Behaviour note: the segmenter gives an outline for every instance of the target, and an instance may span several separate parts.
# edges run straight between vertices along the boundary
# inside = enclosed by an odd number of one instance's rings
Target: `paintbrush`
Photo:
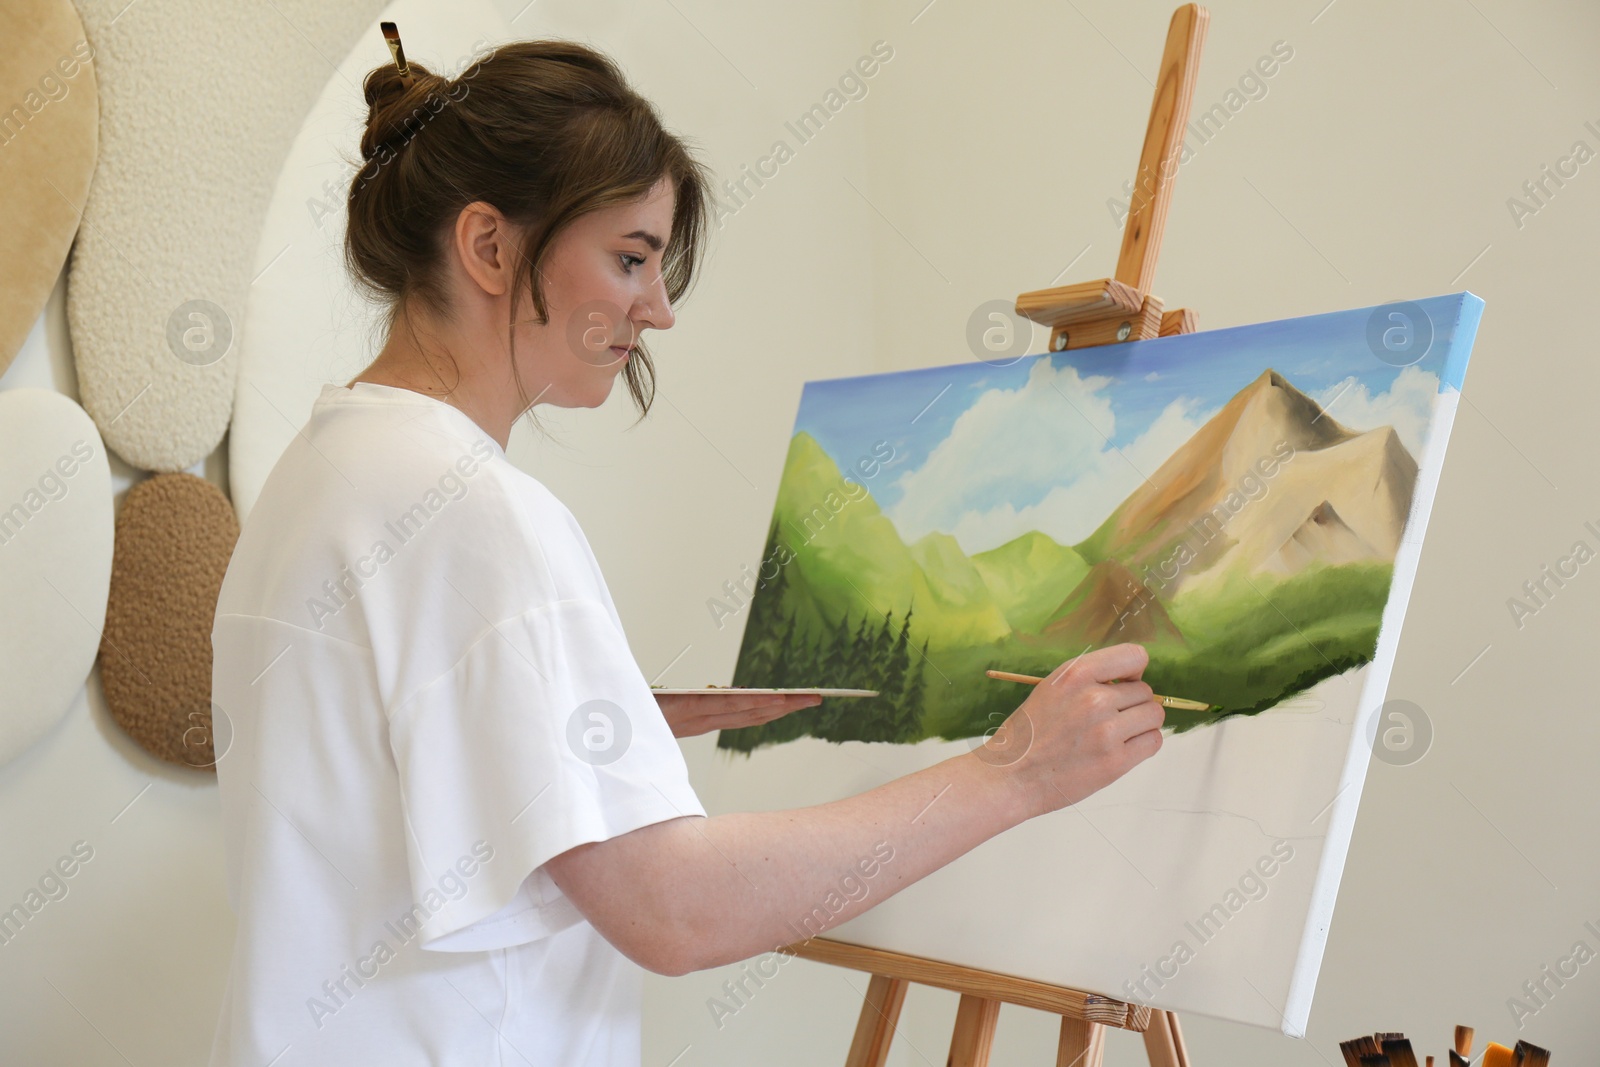
[[[1525,1041],[1519,1040],[1513,1050],[1515,1064],[1519,1067],[1547,1067],[1550,1057],[1549,1051]]]
[[[1382,1035],[1383,1039],[1381,1043],[1383,1051],[1390,1064],[1394,1067],[1419,1067],[1410,1041],[1401,1035]]]
[[[395,66],[402,79],[409,81],[412,76],[395,23],[386,21],[380,23],[380,29],[391,52]]]
[[[1354,1039],[1340,1042],[1340,1050],[1347,1067],[1361,1067],[1362,1060],[1361,1053],[1361,1039]]]
[[[1216,706],[1208,703],[1171,696],[1153,695],[1151,698],[1165,707],[1179,710],[1202,711],[1210,711]],[[992,678],[1037,685],[1045,680],[1040,677],[994,670],[986,670],[986,675]]]
[[[1475,1032],[1473,1027],[1457,1025],[1454,1031],[1454,1052],[1464,1060],[1470,1060],[1472,1052],[1472,1046]]]
[[[1340,1049],[1349,1067],[1384,1067],[1389,1061],[1373,1036],[1364,1036],[1341,1042]]]
[[[1481,1062],[1481,1067],[1512,1067],[1516,1058],[1513,1050],[1494,1042],[1489,1042],[1485,1049]]]

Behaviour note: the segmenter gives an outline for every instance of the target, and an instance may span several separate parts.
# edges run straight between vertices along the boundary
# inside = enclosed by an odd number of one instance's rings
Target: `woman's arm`
[[[1076,802],[1108,784],[1159,749],[1164,712],[1139,677],[1149,659],[1143,648],[1127,643],[1093,652],[1061,665],[1042,681],[985,745],[856,796],[797,810],[669,819],[608,840],[577,846],[548,861],[553,880],[606,939],[641,966],[661,974],[678,975],[735,961],[823,932],[869,908],[1016,824]]]

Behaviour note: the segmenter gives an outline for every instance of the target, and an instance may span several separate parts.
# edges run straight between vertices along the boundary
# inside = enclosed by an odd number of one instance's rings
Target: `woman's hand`
[[[1011,773],[1035,805],[1029,817],[1072,805],[1114,781],[1162,748],[1165,711],[1141,677],[1148,663],[1148,652],[1138,644],[1124,643],[1088,652],[1060,665],[1038,685],[986,742],[967,755]]]
[[[820,704],[822,697],[809,694],[731,694],[709,691],[704,694],[657,694],[656,699],[675,737],[689,737],[714,731],[763,724],[795,711]]]

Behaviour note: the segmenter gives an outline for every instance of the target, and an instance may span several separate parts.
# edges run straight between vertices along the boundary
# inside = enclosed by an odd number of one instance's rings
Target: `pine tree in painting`
[[[847,664],[842,685],[854,688],[871,688],[867,683],[870,661],[871,639],[869,635],[870,613],[864,613],[858,629],[850,641],[847,656]]]
[[[897,700],[894,741],[915,742],[924,737],[921,723],[922,707],[925,692],[924,673],[926,668],[928,639],[925,638],[918,658],[909,667],[905,675],[905,684]]]
[[[880,688],[887,669],[890,651],[893,639],[892,610],[885,612],[882,626],[873,637],[870,648],[869,670],[872,688]]]
[[[911,620],[915,604],[908,606],[908,610],[900,625],[898,633],[886,658],[886,664],[881,684],[885,697],[897,703],[900,696],[909,663],[910,656],[908,646]]]
[[[820,680],[819,684],[842,687],[849,667],[852,640],[848,611],[840,620],[832,636],[822,660]]]
[[[785,620],[783,614],[789,576],[786,567],[780,565],[772,579],[760,579],[749,606],[739,663],[736,667],[733,684],[740,686],[769,686],[774,684],[781,650],[785,647],[780,636]],[[777,559],[778,527],[775,522],[769,529],[762,569],[766,567],[765,561]]]

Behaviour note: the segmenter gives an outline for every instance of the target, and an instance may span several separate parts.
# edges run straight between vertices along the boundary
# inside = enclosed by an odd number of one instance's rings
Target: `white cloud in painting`
[[[1070,483],[1055,485],[1039,503],[1016,510],[1009,503],[984,511],[964,511],[950,531],[969,554],[1001,545],[1027,530],[1039,530],[1063,544],[1074,544],[1087,536],[1179,447],[1186,442],[1216,411],[1194,414],[1197,401],[1186,397],[1172,401],[1143,434],[1119,450],[1107,447],[1097,454],[1095,464]]]
[[[1401,441],[1413,457],[1420,460],[1422,445],[1440,383],[1438,375],[1413,365],[1402,368],[1386,392],[1372,395],[1366,385],[1351,376],[1312,397],[1327,410],[1329,415],[1343,425],[1357,431],[1366,431],[1387,425],[1393,426]]]
[[[1056,368],[1043,359],[1032,367],[1027,383],[1017,389],[988,391],[955,421],[948,436],[935,447],[922,466],[901,476],[902,496],[888,514],[907,544],[936,529],[953,535],[968,554],[991,549],[1029,530],[1038,530],[1067,545],[1083,539],[1214,412],[1195,413],[1198,401],[1185,397],[1172,401],[1144,433],[1119,451],[1106,443],[1116,432],[1111,400],[1103,391],[1112,380],[1101,376],[1080,377],[1073,367]],[[1016,500],[1038,501],[1017,508]]]

